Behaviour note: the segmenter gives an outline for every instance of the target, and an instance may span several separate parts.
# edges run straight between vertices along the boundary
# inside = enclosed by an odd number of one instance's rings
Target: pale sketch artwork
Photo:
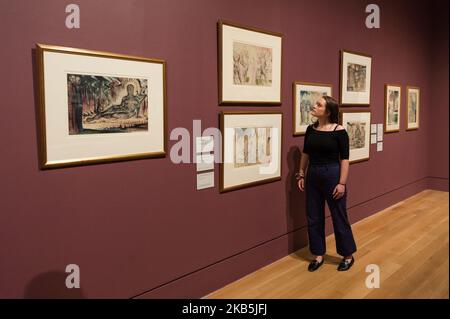
[[[234,128],[235,134],[234,155],[234,166],[237,167],[248,166],[257,164],[257,159],[256,161],[257,154],[256,150],[257,146],[256,135],[256,128],[253,127],[249,128]]]
[[[397,125],[399,121],[399,115],[398,117],[399,111],[399,107],[400,99],[399,101],[400,93],[398,90],[393,89],[389,89],[388,92],[388,117],[387,121],[388,125]]]
[[[257,158],[258,164],[268,164],[270,163],[272,158],[271,155],[271,151],[272,135],[271,137],[272,129],[269,127],[265,127],[263,128],[257,128]]]
[[[314,122],[316,118],[310,114],[314,105],[322,96],[326,96],[328,93],[324,92],[300,90],[299,97],[300,104],[299,121],[300,125],[308,125]]]
[[[409,101],[408,110],[408,121],[409,123],[413,123],[417,122],[417,92],[409,92],[409,96],[408,103]]]
[[[357,64],[353,63],[348,63],[347,66],[347,91],[356,92],[365,92],[366,90],[366,68],[368,68],[364,65]]]
[[[233,42],[233,83],[237,85],[268,86],[272,86],[272,48],[263,47],[254,45],[237,42]]]
[[[261,128],[249,127],[251,128],[235,128],[234,159],[234,166],[235,168],[261,164],[267,164],[271,162],[272,128],[265,127]]]
[[[351,121],[347,122],[347,130],[349,137],[350,150],[364,148],[365,146],[366,126],[366,122],[360,121]]]

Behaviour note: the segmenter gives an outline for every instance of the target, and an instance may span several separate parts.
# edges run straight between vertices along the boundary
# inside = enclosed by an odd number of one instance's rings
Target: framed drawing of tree
[[[165,61],[96,51],[38,44],[36,51],[37,57],[39,92],[40,165],[42,169],[164,156],[166,152],[166,104]]]

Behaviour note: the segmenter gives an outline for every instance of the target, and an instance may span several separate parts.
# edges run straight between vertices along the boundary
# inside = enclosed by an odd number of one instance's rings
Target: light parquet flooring
[[[228,299],[241,298],[358,298],[449,298],[449,193],[431,190],[425,190],[409,198],[352,225],[358,249],[355,255],[355,263],[349,271],[339,273],[336,269],[341,257],[335,253],[334,235],[327,236],[327,249],[329,253],[325,257],[325,263],[318,271],[311,273],[306,270],[311,258],[307,247],[297,251],[238,280],[204,297],[205,299],[224,298]],[[376,264],[380,271],[380,288],[370,288],[366,287],[366,279],[371,273],[366,271],[366,266]]]

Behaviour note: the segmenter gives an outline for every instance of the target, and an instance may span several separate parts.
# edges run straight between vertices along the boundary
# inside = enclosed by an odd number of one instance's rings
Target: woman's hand
[[[345,193],[345,185],[339,184],[335,187],[335,188],[333,192],[333,198],[335,199],[339,199],[343,197]]]
[[[298,180],[298,186],[301,191],[304,191],[304,178],[302,178]]]

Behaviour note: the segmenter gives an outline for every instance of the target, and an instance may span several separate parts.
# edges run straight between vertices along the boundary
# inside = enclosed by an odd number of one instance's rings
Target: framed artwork
[[[42,169],[164,156],[166,152],[166,89],[165,78],[166,62],[161,60],[137,57],[104,52],[37,44],[37,57],[39,92],[40,164]]]
[[[349,138],[349,145],[350,151],[349,162],[354,163],[364,161],[370,159],[370,145],[371,113],[366,111],[352,111],[341,111],[340,114],[341,125],[345,128],[348,134]]]
[[[420,101],[420,90],[418,87],[408,86],[407,87],[407,130],[415,130],[419,128]]]
[[[340,104],[348,106],[366,106],[370,105],[371,89],[371,75],[372,57],[368,55],[360,53],[343,50],[342,49],[340,59]]]
[[[400,130],[401,95],[401,86],[399,85],[385,84],[385,125],[384,133],[395,132],[399,132]]]
[[[309,124],[315,121],[316,118],[310,114],[313,107],[318,99],[325,95],[332,96],[332,86],[328,84],[309,83],[297,81],[293,83],[293,112],[294,116],[293,121],[293,135],[304,135]]]
[[[282,130],[282,113],[274,111],[261,112],[241,111],[223,112],[220,115],[220,124],[222,135],[222,152],[223,160],[220,171],[220,192],[225,192],[275,181],[281,179]]]
[[[282,34],[240,25],[230,22],[218,21],[218,67],[219,101],[219,105],[281,105],[281,98],[282,56]]]

